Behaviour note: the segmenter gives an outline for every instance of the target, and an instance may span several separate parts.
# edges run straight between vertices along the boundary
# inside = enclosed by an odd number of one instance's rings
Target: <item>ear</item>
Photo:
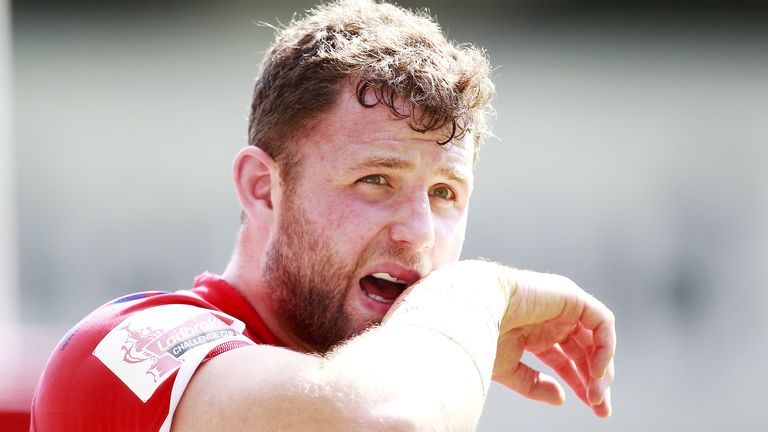
[[[274,208],[273,203],[273,196],[279,197],[280,187],[279,174],[274,160],[261,148],[254,146],[245,146],[237,155],[233,164],[233,177],[239,201],[242,209],[248,219],[259,221],[266,221],[272,218]]]

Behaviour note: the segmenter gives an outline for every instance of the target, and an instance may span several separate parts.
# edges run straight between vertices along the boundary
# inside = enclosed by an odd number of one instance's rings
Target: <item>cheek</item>
[[[335,194],[323,199],[314,200],[308,207],[311,211],[313,224],[323,232],[329,241],[333,242],[338,250],[356,254],[356,249],[364,247],[380,230],[385,217],[383,209],[366,205],[358,200],[350,199],[341,194]]]
[[[436,224],[436,233],[435,262],[442,264],[452,263],[459,259],[465,238],[466,226],[466,215],[450,220],[444,220],[440,223]]]

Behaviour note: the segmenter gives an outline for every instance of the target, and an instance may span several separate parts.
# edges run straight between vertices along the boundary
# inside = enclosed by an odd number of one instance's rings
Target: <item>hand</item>
[[[493,379],[526,397],[556,405],[562,404],[565,399],[563,388],[553,377],[533,369],[520,361],[524,351],[529,351],[551,368],[572,388],[576,395],[600,417],[611,416],[610,387],[614,377],[614,366],[613,359],[616,343],[614,315],[609,309],[570,280],[562,276],[510,269],[507,279],[512,288],[508,307],[501,323],[496,359],[493,372]]]

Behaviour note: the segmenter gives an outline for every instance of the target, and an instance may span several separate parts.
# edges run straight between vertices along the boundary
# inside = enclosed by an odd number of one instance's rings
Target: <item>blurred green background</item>
[[[485,1],[400,1],[404,5],[429,8],[452,39],[485,47],[495,68],[497,121],[494,134],[481,153],[464,257],[489,257],[512,265],[568,275],[611,307],[617,314],[619,337],[613,419],[599,421],[568,391],[569,401],[561,408],[538,405],[496,385],[491,392],[479,430],[753,431],[767,426],[764,365],[768,352],[768,35],[768,7],[761,1]],[[0,314],[22,355],[0,361],[0,382],[19,382],[18,364],[25,364],[32,380],[58,337],[91,310],[115,296],[134,291],[186,289],[198,272],[223,270],[233,245],[240,214],[230,179],[230,163],[245,142],[251,85],[273,33],[255,22],[284,23],[313,1],[67,1],[17,0],[7,5],[4,78],[0,84],[2,153],[0,253]]]

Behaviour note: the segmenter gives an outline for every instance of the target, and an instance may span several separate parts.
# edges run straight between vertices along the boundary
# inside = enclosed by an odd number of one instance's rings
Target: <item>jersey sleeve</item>
[[[35,393],[32,410],[32,431],[85,431],[108,430],[133,431],[168,431],[177,405],[195,371],[205,359],[234,348],[254,344],[243,334],[245,327],[242,322],[220,311],[189,304],[155,304],[148,307],[140,301],[127,305],[121,303],[105,306],[84,319],[62,341],[51,356]]]

